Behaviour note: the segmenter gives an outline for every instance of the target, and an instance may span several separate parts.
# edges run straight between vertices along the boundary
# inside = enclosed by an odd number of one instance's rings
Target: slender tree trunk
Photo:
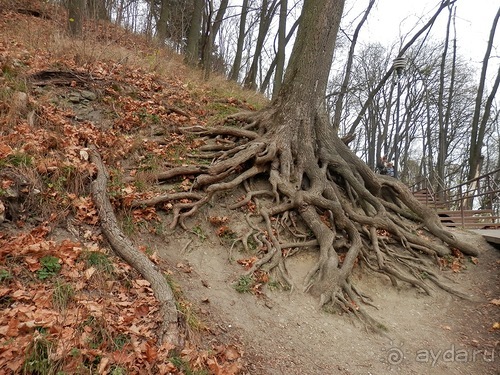
[[[89,16],[94,19],[101,20],[109,21],[110,20],[110,16],[108,10],[106,6],[106,1],[104,0],[87,0]]]
[[[241,65],[244,44],[246,32],[246,23],[248,11],[248,0],[243,0],[240,19],[238,36],[237,45],[235,56],[229,77],[229,79],[234,81],[238,81]]]
[[[221,0],[221,1],[214,20],[211,31],[212,33],[212,50],[214,50],[215,44],[216,39],[223,21],[224,20],[224,16],[227,10],[228,4],[228,0]]]
[[[276,69],[274,78],[273,91],[273,98],[276,98],[277,95],[281,86],[283,75],[285,60],[286,34],[286,20],[288,9],[288,5],[287,0],[280,0],[280,13],[279,17],[278,38],[278,44],[276,56]]]
[[[269,0],[263,0],[260,18],[259,30],[255,48],[254,54],[250,68],[245,78],[244,83],[244,87],[251,89],[256,89],[257,86],[256,83],[257,76],[259,63],[266,36],[270,26],[273,17],[276,10],[277,2],[279,0],[273,0],[270,6],[269,4]]]
[[[271,79],[272,76],[277,64],[277,57],[276,55],[271,63],[267,73],[262,82],[261,86],[259,90],[261,93],[265,93],[270,83]],[[300,23],[300,17],[299,17],[292,26],[285,40],[285,47],[289,42],[291,38],[295,32]]]
[[[199,58],[199,50],[201,35],[202,16],[203,10],[204,0],[193,0],[193,10],[188,35],[186,49],[185,60],[188,65],[194,66],[198,64]]]
[[[481,152],[482,143],[482,139],[478,138],[480,131],[480,122],[482,102],[485,86],[486,75],[489,61],[493,45],[493,41],[497,25],[500,15],[500,8],[499,8],[493,22],[487,47],[483,61],[481,75],[478,88],[472,124],[471,144],[469,162],[469,178],[472,178],[476,174],[477,166]]]
[[[214,11],[213,6],[213,0],[208,0],[206,6],[204,17],[204,31],[202,39],[201,62],[203,69],[203,76],[205,80],[208,80],[211,71],[211,67],[212,47],[213,43],[212,36],[213,36],[212,29],[212,16]]]
[[[346,64],[343,82],[342,82],[339,94],[335,103],[335,109],[334,114],[333,125],[338,131],[340,124],[341,116],[343,108],[343,104],[347,91],[348,85],[350,81],[351,72],[354,59],[354,53],[357,42],[359,35],[360,30],[366,21],[371,10],[376,0],[370,0],[368,6],[356,28],[352,39],[348,55],[348,59]]]
[[[469,155],[469,168],[468,181],[474,178],[478,172],[478,167],[480,166],[481,154],[481,150],[483,146],[485,130],[494,96],[495,96],[500,78],[500,67],[498,71],[495,84],[491,93],[490,94],[485,106],[483,116],[481,121],[481,111],[483,103],[483,97],[485,88],[486,74],[491,53],[493,46],[493,42],[497,26],[500,16],[500,8],[499,8],[495,17],[490,31],[490,35],[487,46],[483,62],[476,100],[472,123],[471,140]],[[472,207],[472,202],[468,201],[468,206]]]
[[[167,38],[168,34],[168,21],[170,12],[169,11],[169,0],[161,0],[161,4],[159,18],[156,27],[157,28],[156,33],[159,44],[162,45],[164,44]]]
[[[438,135],[438,149],[436,171],[437,178],[441,183],[445,178],[445,161],[448,154],[448,135],[449,117],[450,109],[445,107],[445,102],[444,95],[445,89],[446,63],[449,47],[450,31],[453,13],[453,5],[450,5],[446,30],[446,34],[442,56],[441,57],[438,99],[437,101],[439,130]],[[449,95],[452,95],[452,82],[451,80]],[[440,195],[441,200],[445,198]],[[447,112],[448,116],[445,115]]]

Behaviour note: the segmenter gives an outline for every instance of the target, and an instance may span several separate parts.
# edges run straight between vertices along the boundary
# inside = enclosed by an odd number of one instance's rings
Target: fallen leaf
[[[145,287],[149,287],[150,285],[150,283],[146,280],[142,279],[139,279],[135,280],[135,282],[138,286]]]
[[[496,329],[500,329],[500,322],[495,322],[492,327],[492,328],[496,330]]]
[[[228,346],[225,351],[224,354],[227,359],[231,361],[238,359],[240,356],[240,354],[237,348],[233,346]]]
[[[500,299],[494,299],[490,300],[490,303],[497,306],[500,306]]]
[[[91,267],[86,270],[85,271],[84,273],[87,280],[89,280],[96,271],[96,268],[95,267]]]

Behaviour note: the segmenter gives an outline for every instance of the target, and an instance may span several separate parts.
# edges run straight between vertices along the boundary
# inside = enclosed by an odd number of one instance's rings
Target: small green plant
[[[195,234],[201,241],[204,241],[207,237],[204,233],[202,228],[200,226],[196,226],[192,228],[191,232]]]
[[[134,234],[137,230],[132,214],[125,214],[122,219],[121,226],[124,233],[128,236],[130,236]]]
[[[159,236],[166,234],[166,230],[164,222],[160,220],[161,221],[155,221],[149,224],[152,224],[154,233]]]
[[[75,293],[73,288],[70,284],[58,281],[55,284],[55,288],[53,293],[52,300],[55,307],[60,311],[64,311],[73,298]]]
[[[90,348],[97,349],[102,347],[106,347],[109,343],[109,333],[104,326],[105,322],[101,319],[96,318],[92,316],[90,316],[83,322],[83,326],[91,327],[91,334],[88,338],[87,342]]]
[[[99,270],[104,272],[110,274],[115,270],[112,263],[109,259],[107,255],[101,252],[95,251],[89,251],[84,255],[86,263],[88,267],[94,267]]]
[[[380,330],[386,332],[388,331],[388,329],[385,325],[381,323],[377,323],[376,327]]]
[[[139,171],[144,172],[154,172],[160,170],[162,166],[162,160],[157,156],[153,154],[146,154],[148,155],[144,156],[140,163],[139,170]]]
[[[116,349],[117,350],[121,350],[126,344],[130,342],[130,339],[128,335],[120,333],[113,338],[113,343]]]
[[[59,262],[59,258],[52,256],[45,256],[40,259],[40,261],[42,268],[37,271],[38,278],[41,280],[44,280],[51,277],[55,275],[59,272],[61,268],[61,264]]]
[[[160,119],[158,115],[156,114],[152,114],[148,113],[143,107],[137,114],[138,117],[142,122],[152,124],[158,124],[160,123]]]
[[[272,280],[268,282],[267,285],[270,290],[277,290],[281,289],[281,285],[278,281],[274,280]]]
[[[174,353],[169,359],[170,362],[180,371],[184,374],[187,375],[209,375],[210,373],[205,369],[195,370],[191,369],[189,363],[178,355]]]
[[[247,241],[248,249],[252,251],[253,251],[257,250],[258,246],[258,245],[254,238],[253,237],[249,237]]]
[[[194,310],[191,303],[190,303],[184,298],[183,293],[179,285],[172,279],[171,275],[165,273],[164,276],[167,282],[172,290],[176,301],[176,307],[179,312],[184,318],[188,326],[193,330],[200,331],[206,328],[206,326]]]
[[[216,232],[217,236],[221,239],[221,242],[226,243],[231,243],[237,239],[237,233],[236,233],[226,225],[223,225],[218,228]]]
[[[115,365],[111,367],[110,375],[126,375],[127,373],[126,369],[122,367]]]
[[[29,374],[46,375],[55,373],[55,364],[50,359],[50,354],[52,347],[52,343],[46,339],[45,335],[35,330],[34,340],[28,348],[26,354],[26,358],[23,364],[22,370],[22,374]]]
[[[234,285],[235,290],[240,293],[246,293],[251,292],[251,289],[254,283],[252,277],[247,275],[242,275]]]
[[[8,270],[4,269],[0,269],[0,282],[2,283],[8,281],[12,279],[12,275],[11,274]]]

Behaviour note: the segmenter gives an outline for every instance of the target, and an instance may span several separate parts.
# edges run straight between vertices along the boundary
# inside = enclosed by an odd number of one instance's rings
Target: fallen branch
[[[90,147],[90,153],[91,161],[97,166],[97,178],[91,183],[92,196],[95,204],[98,210],[101,228],[106,238],[115,252],[134,268],[150,283],[154,294],[160,304],[160,309],[162,316],[162,325],[159,334],[159,339],[160,343],[168,342],[179,348],[183,346],[183,340],[178,323],[178,315],[174,295],[166,279],[150,260],[142,253],[136,249],[131,241],[120,229],[106,190],[107,182],[107,171],[97,150],[95,147]]]

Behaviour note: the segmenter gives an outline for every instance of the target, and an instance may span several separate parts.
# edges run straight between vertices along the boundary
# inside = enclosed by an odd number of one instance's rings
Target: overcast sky
[[[384,45],[389,45],[398,41],[400,36],[413,35],[434,13],[440,0],[378,0],[376,6],[373,10],[360,36],[362,40],[369,42],[379,41]],[[479,62],[483,59],[490,30],[495,16],[500,5],[499,0],[456,0],[457,18],[456,24],[457,28],[458,47],[461,55],[469,57],[473,62]],[[448,12],[443,11],[433,29],[433,35],[441,40],[444,36]],[[500,63],[500,31],[497,27],[495,42],[496,50],[492,50],[492,56],[498,56],[493,60],[497,63],[489,69],[496,70],[496,66]],[[366,7],[368,0],[356,0],[350,3],[357,7]],[[349,0],[345,6],[349,9]]]

